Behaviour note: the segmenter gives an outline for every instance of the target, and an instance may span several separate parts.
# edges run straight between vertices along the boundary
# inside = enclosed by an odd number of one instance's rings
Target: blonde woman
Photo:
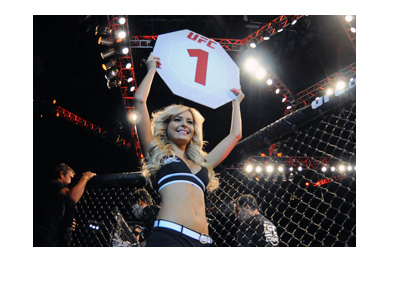
[[[232,101],[233,107],[231,129],[229,134],[208,154],[203,149],[203,137],[202,126],[204,119],[196,109],[181,105],[172,105],[152,114],[151,121],[146,103],[154,76],[157,68],[161,68],[161,61],[151,53],[146,62],[148,71],[135,94],[134,103],[135,109],[138,116],[137,128],[140,144],[144,157],[142,170],[145,177],[152,182],[161,197],[161,208],[151,234],[145,245],[150,246],[208,246],[212,244],[212,240],[208,235],[208,228],[206,219],[204,198],[207,190],[212,191],[218,187],[218,181],[213,170],[217,166],[225,159],[240,139],[242,135],[241,125],[240,103],[244,96],[241,90],[231,89],[238,96]]]

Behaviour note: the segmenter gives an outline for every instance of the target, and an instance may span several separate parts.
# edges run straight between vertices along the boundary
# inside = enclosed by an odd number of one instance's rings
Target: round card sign
[[[189,30],[182,30],[164,34],[158,36],[153,52],[153,55],[160,58],[162,65],[157,71],[161,77],[174,94],[214,109],[219,107],[232,100],[236,97],[229,89],[236,88],[240,88],[239,69],[235,63],[218,42],[191,31]]]

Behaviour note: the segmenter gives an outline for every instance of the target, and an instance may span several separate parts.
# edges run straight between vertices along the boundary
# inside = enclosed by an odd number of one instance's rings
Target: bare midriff
[[[197,232],[208,234],[208,229],[205,212],[204,194],[199,188],[189,183],[175,183],[164,187],[160,190],[161,200],[161,208],[158,215],[158,219],[171,221],[184,226]]]

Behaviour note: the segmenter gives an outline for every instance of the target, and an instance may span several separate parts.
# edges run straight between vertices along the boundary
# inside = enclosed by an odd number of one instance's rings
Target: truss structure
[[[306,89],[300,92],[295,95],[295,101],[296,103],[293,109],[297,109],[308,105],[318,96],[325,92],[330,88],[334,91],[336,82],[341,79],[350,79],[351,77],[355,77],[356,73],[356,63],[354,63],[335,73],[321,81]]]
[[[281,32],[282,30],[291,25],[304,16],[304,15],[282,15],[277,18],[263,26],[259,29],[243,39],[214,38],[211,39],[220,44],[225,50],[230,51],[234,51],[238,52],[243,51],[245,46],[249,43],[254,42],[257,44],[264,41],[264,37],[270,37],[277,33]],[[156,40],[158,36],[152,35],[154,36],[131,36],[130,41],[131,48],[153,48]]]
[[[119,57],[117,63],[118,71],[119,69],[118,77],[120,85],[119,86],[122,94],[122,98],[124,102],[126,112],[128,119],[133,114],[134,110],[133,100],[134,98],[133,91],[129,90],[132,88],[137,89],[137,82],[135,76],[134,65],[132,56],[130,51],[127,55]],[[130,120],[127,121],[131,122],[131,132],[133,144],[135,148],[137,157],[142,160],[143,154],[140,147],[138,136],[135,123]],[[113,17],[109,24],[109,28],[112,30],[116,30],[120,25],[116,24],[117,22],[117,18]],[[127,38],[130,39],[128,17],[126,17],[126,21],[124,25],[124,29],[127,34]],[[126,67],[126,62],[131,64],[129,68]],[[150,37],[144,41],[150,41],[152,37],[148,36]]]
[[[108,132],[104,130],[100,127],[90,122],[59,106],[57,106],[53,111],[57,117],[63,118],[80,127],[83,128],[91,133],[104,139],[107,140],[107,136],[106,136]],[[118,138],[114,141],[111,142],[118,144],[116,145],[124,149],[128,149],[129,148],[129,144],[124,139]]]

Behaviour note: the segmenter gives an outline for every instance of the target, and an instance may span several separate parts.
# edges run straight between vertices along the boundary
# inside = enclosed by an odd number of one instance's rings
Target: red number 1
[[[189,56],[192,57],[196,57],[198,58],[196,67],[195,82],[201,84],[205,86],[206,84],[207,67],[208,63],[208,57],[209,53],[203,50],[199,49],[188,49]]]

